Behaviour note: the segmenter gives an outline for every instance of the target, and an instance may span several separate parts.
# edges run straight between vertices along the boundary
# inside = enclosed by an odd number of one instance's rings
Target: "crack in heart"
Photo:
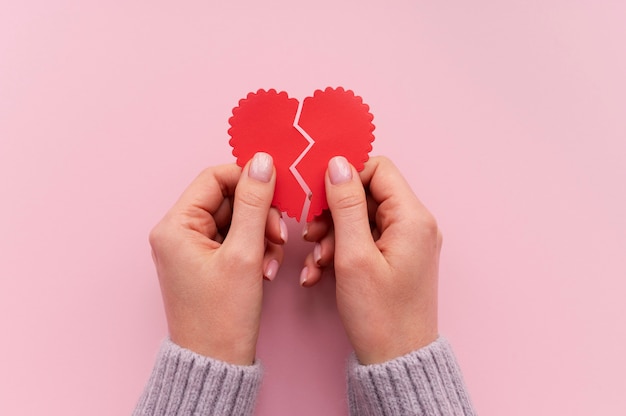
[[[293,124],[293,125],[309,143],[309,144],[296,159],[289,168],[290,171],[296,179],[307,197],[305,198],[303,206],[301,210],[301,214],[297,221],[299,221],[302,216],[308,215],[313,193],[306,181],[297,169],[297,166],[313,146],[315,142],[303,128],[299,124],[300,119],[304,102],[304,101],[298,103],[299,104]]]
[[[339,87],[335,89],[329,87],[324,90],[317,90],[312,97],[307,97],[301,102],[288,96],[286,92],[277,93],[274,89],[257,91],[240,100],[238,106],[233,109],[233,116],[229,119],[232,153],[237,159],[237,164],[243,167],[256,152],[263,151],[272,155],[277,174],[275,194],[272,203],[283,212],[299,221],[303,217],[310,221],[328,207],[326,199],[324,177],[328,161],[334,156],[343,155],[358,171],[362,170],[372,148],[371,144],[374,139],[373,115],[369,111],[369,107],[351,91]]]

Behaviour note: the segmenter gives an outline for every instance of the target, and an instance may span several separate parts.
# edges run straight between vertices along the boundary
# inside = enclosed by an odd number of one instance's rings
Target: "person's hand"
[[[345,329],[359,361],[363,364],[380,363],[403,355],[429,344],[438,338],[437,315],[437,296],[438,266],[442,237],[434,218],[420,202],[396,167],[386,158],[376,157],[369,160],[360,174],[341,156],[330,160],[326,176],[326,190],[330,213],[317,218],[305,228],[304,239],[316,242],[314,250],[305,260],[300,282],[304,286],[311,286],[318,282],[325,267],[335,267],[337,307]]]
[[[270,207],[273,196],[276,176],[271,157],[264,153],[259,153],[242,169],[233,164],[210,168],[202,172],[186,190],[175,205],[155,227],[150,234],[153,257],[158,273],[171,341],[200,354],[235,364],[248,365],[254,363],[260,320],[263,278],[273,280],[283,259],[282,245],[287,239],[287,229],[277,210]]]

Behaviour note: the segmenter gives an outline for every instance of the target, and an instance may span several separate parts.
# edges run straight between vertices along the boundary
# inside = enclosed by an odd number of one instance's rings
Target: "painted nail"
[[[267,264],[264,274],[267,279],[271,281],[274,280],[279,268],[279,264],[277,260],[273,259]]]
[[[333,185],[338,185],[350,181],[352,178],[352,171],[350,166],[346,158],[342,156],[337,156],[330,159],[328,167],[330,180]]]
[[[321,255],[321,247],[320,243],[315,243],[314,249],[313,252],[313,256],[314,260],[317,265],[320,265]]]
[[[279,219],[280,233],[280,237],[284,244],[285,243],[288,241],[288,230],[286,224],[282,218]]]
[[[267,183],[271,178],[273,171],[273,161],[272,157],[268,154],[263,152],[257,152],[254,156],[250,165],[249,170],[249,176],[259,181]]]
[[[308,267],[304,267],[301,272],[300,277],[300,285],[303,287],[307,280],[308,271]]]

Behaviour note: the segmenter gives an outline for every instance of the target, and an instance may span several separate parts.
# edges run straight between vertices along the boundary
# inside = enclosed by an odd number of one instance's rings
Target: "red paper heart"
[[[328,162],[333,156],[342,155],[358,170],[362,170],[372,148],[374,126],[371,122],[373,118],[368,106],[351,91],[339,87],[335,89],[328,87],[325,91],[317,90],[312,97],[307,97],[300,106],[298,101],[281,92],[260,90],[256,93],[249,93],[245,99],[240,100],[239,106],[233,109],[233,115],[229,120],[231,127],[228,131],[233,152],[239,166],[243,167],[256,152],[263,151],[272,155],[277,173],[276,187],[273,204],[288,215],[299,220],[309,201],[307,221],[310,221],[328,207],[325,193],[324,176]],[[300,183],[297,176],[301,177]]]

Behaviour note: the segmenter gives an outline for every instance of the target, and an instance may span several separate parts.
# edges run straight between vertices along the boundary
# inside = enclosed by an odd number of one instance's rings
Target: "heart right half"
[[[333,156],[344,156],[359,171],[363,169],[374,140],[372,116],[367,105],[351,91],[339,87],[335,89],[329,87],[324,90],[317,90],[312,97],[308,97],[301,103],[282,92],[260,90],[239,101],[239,106],[233,109],[233,115],[229,120],[231,127],[228,132],[231,136],[230,143],[238,165],[243,167],[256,152],[263,151],[272,155],[277,173],[276,187],[273,204],[288,215],[299,220],[306,210],[306,220],[310,221],[328,207],[325,191],[325,173],[328,162]]]

